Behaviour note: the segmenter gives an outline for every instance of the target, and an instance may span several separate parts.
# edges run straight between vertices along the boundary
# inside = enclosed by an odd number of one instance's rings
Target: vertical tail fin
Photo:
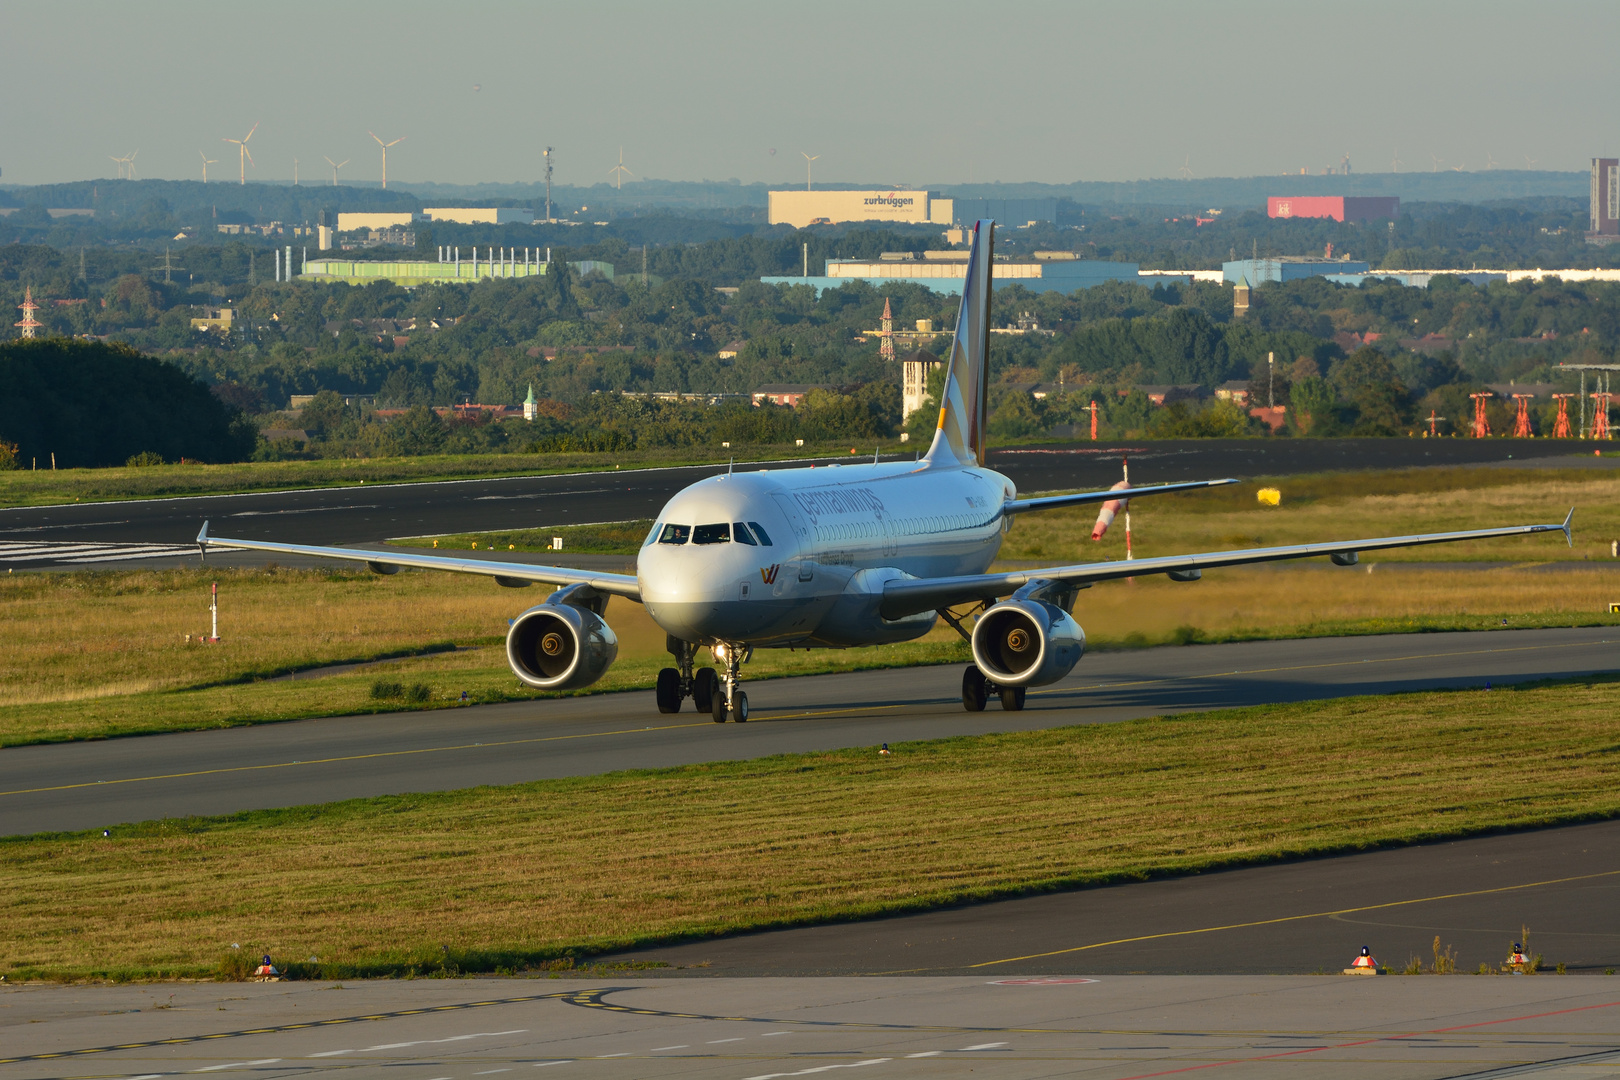
[[[933,465],[959,465],[984,464],[988,364],[989,314],[992,280],[993,221],[983,220],[976,223],[964,284],[957,325],[947,361],[938,427],[932,444],[924,460]]]

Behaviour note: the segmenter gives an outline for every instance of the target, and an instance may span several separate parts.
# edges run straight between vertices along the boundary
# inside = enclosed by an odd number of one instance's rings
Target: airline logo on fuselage
[[[767,568],[760,568],[760,572],[763,583],[767,585],[774,585],[778,575],[779,569],[779,564],[774,564]]]

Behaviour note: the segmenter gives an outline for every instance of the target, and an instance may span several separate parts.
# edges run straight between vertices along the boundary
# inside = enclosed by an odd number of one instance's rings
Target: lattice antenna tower
[[[25,288],[25,303],[19,306],[24,314],[23,320],[13,324],[22,330],[21,336],[25,339],[35,339],[36,331],[44,326],[34,318],[34,312],[40,307],[32,301],[31,286]]]

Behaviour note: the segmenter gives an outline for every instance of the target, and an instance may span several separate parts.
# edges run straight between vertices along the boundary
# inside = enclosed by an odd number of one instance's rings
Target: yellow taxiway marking
[[[1472,897],[1620,875],[1620,870],[1608,871],[1528,883],[1425,897],[1342,909],[1279,917],[1270,919],[1137,936],[967,965],[971,969],[1074,953],[1116,945],[1247,928],[1342,915],[1445,900]]]
[[[431,747],[246,766],[238,766],[25,789],[0,791],[0,796],[41,793],[113,785],[357,761],[482,748],[497,748],[590,738],[599,738],[707,726],[706,721],[490,742]],[[1203,674],[1033,690],[1030,696],[1130,688],[1249,675],[1438,659],[1442,658],[1582,647],[1603,642],[1574,642],[1557,644],[1413,654],[1403,656],[1224,671]],[[913,702],[889,705],[872,705],[800,712],[760,714],[760,719],[807,719],[884,712],[913,707]]]

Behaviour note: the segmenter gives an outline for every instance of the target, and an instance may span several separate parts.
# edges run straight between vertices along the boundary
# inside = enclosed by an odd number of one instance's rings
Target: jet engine
[[[616,636],[599,614],[607,599],[587,585],[577,585],[555,591],[546,601],[524,612],[513,621],[507,636],[507,653],[510,667],[522,682],[537,689],[550,690],[578,689],[597,682],[616,658],[618,646]]]
[[[1036,599],[1015,598],[994,605],[979,618],[970,637],[974,662],[989,682],[1004,687],[1024,687],[1045,685],[1059,680],[1072,670],[1083,655],[1085,639],[1081,626],[1059,606]]]

